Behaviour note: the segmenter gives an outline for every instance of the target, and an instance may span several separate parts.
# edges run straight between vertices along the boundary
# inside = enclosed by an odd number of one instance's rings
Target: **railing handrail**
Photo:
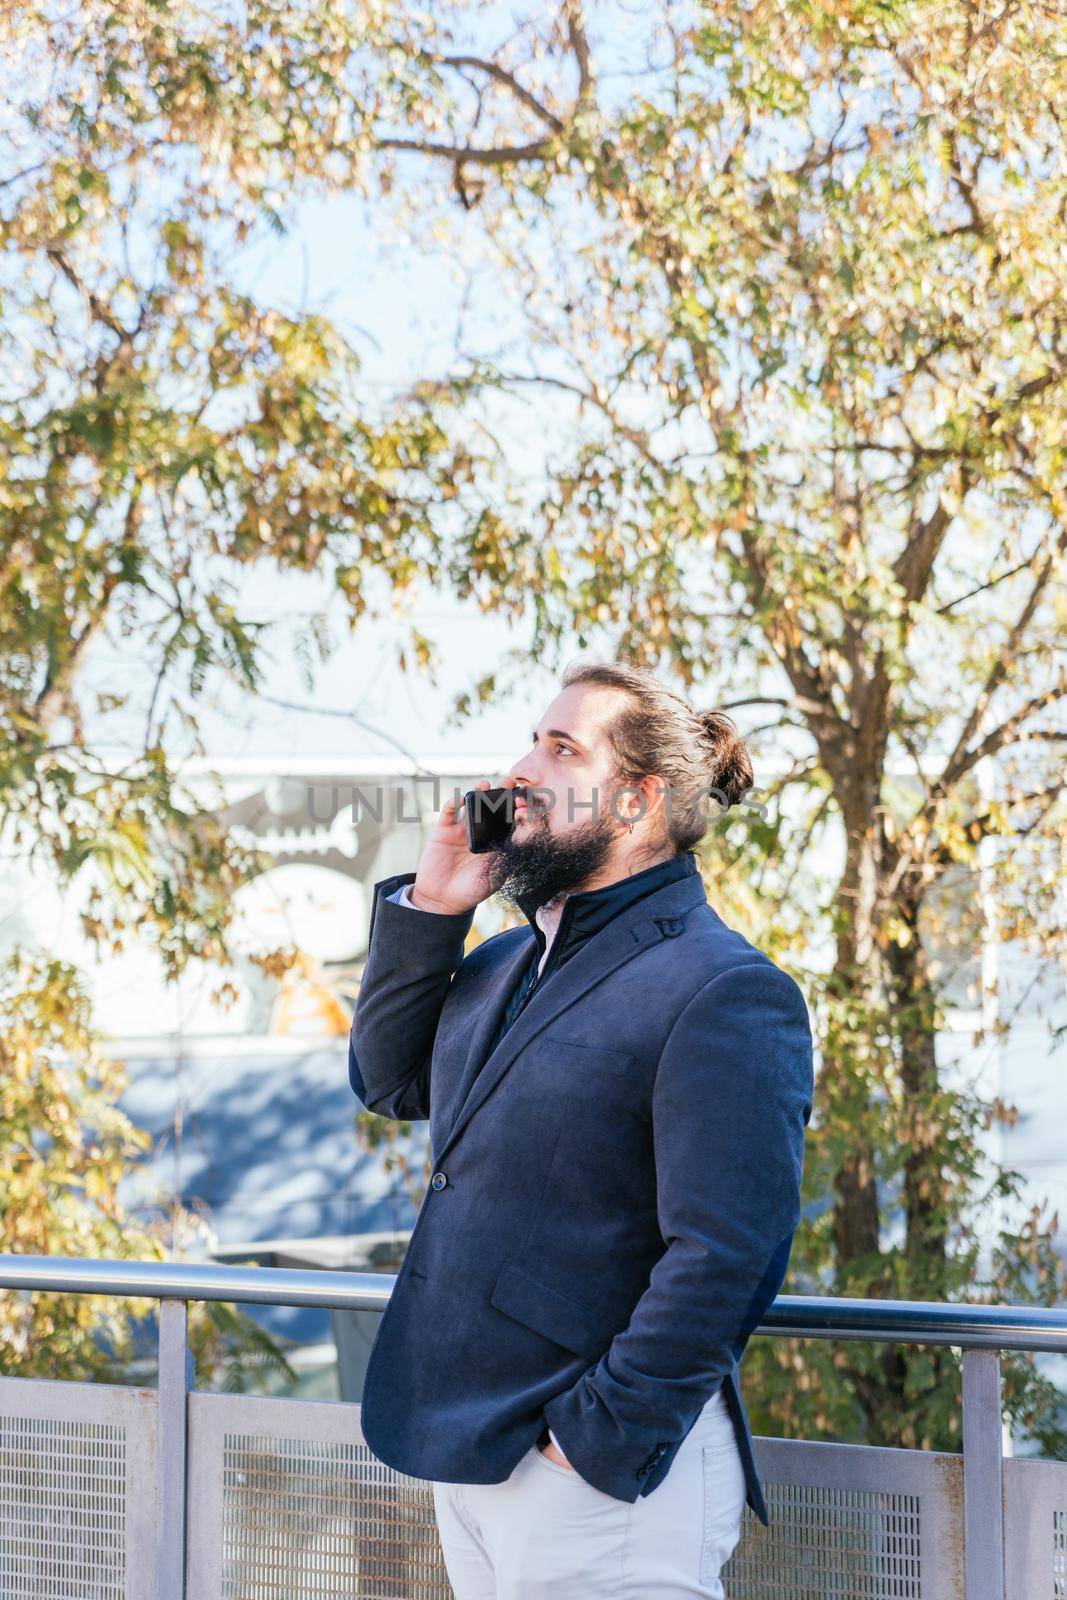
[[[396,1274],[320,1269],[245,1267],[222,1263],[142,1261],[0,1254],[0,1288],[196,1301],[220,1301],[347,1310],[384,1310],[396,1281]],[[1067,1308],[779,1295],[754,1333],[770,1336],[941,1345],[958,1347],[1067,1353]]]

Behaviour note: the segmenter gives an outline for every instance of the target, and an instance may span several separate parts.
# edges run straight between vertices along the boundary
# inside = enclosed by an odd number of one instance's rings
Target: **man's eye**
[[[557,751],[569,751],[569,753],[574,754],[574,750],[570,747],[561,743],[557,745]]]

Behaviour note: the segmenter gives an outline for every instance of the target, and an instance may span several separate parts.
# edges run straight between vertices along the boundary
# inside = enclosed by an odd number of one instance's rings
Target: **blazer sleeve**
[[[692,998],[675,1022],[661,1054],[652,1096],[653,1134],[659,1226],[666,1246],[626,1327],[575,1385],[551,1399],[542,1409],[568,1460],[595,1488],[632,1504],[653,1467],[659,1482],[703,1406],[734,1367],[750,1334],[780,1289],[800,1214],[804,1135],[813,1102],[813,1050],[807,1010],[799,985],[782,969],[769,962],[740,965],[713,978]]]
[[[473,922],[474,910],[457,915],[426,911],[394,898],[416,878],[413,872],[384,879],[374,885],[367,960],[357,996],[349,1041],[349,1081],[354,1093],[370,1111],[398,1120],[427,1120],[430,1115],[430,1064],[439,1016],[453,976],[463,959],[466,936]]]

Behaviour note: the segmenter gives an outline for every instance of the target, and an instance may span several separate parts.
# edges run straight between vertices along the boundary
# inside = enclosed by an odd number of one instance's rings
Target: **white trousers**
[[[433,1481],[435,1514],[446,1570],[457,1600],[724,1600],[720,1571],[738,1541],[747,1488],[732,1425],[721,1390],[706,1404],[678,1451],[662,1483],[630,1505],[604,1493],[584,1480],[574,1468],[551,1461],[534,1445],[503,1483],[475,1485]]]

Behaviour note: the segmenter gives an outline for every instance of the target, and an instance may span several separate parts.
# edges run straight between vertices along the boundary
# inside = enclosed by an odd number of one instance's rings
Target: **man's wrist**
[[[408,884],[403,887],[402,902],[414,908],[433,914],[458,916],[465,915],[474,908],[458,908],[442,905],[427,898],[419,892],[419,896],[416,900],[414,884]]]
[[[413,880],[390,891],[385,897],[394,903],[408,908],[417,909],[432,915],[442,915],[456,918],[469,916],[476,910],[476,906],[461,908],[452,907],[438,903],[419,893],[419,900],[412,898],[415,888]]]

